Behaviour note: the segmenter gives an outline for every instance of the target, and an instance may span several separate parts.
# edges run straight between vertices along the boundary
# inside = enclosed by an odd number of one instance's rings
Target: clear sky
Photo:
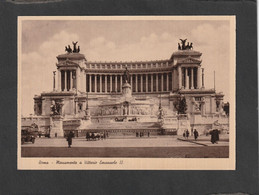
[[[33,98],[35,94],[39,95],[42,91],[51,91],[53,86],[53,76],[52,71],[56,70],[57,55],[65,53],[65,46],[70,44],[72,47],[72,41],[78,41],[81,51],[86,57],[87,61],[128,61],[169,59],[172,53],[177,50],[179,37],[193,43],[194,50],[202,52],[202,67],[205,68],[205,88],[213,88],[213,72],[216,71],[216,90],[225,94],[224,101],[229,101],[229,76],[230,72],[229,68],[230,60],[230,23],[226,20],[211,20],[207,19],[203,20],[118,20],[79,20],[22,20],[21,39],[21,99],[22,103],[21,107],[23,116],[26,116],[33,112]]]

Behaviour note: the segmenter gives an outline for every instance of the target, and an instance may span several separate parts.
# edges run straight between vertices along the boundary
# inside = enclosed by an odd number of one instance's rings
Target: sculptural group
[[[178,50],[189,50],[193,49],[193,47],[192,43],[190,43],[188,42],[186,46],[186,43],[187,39],[182,40],[184,39],[180,39],[181,41],[181,46],[179,42],[178,44]]]
[[[57,115],[61,115],[61,112],[63,104],[54,100],[53,99],[50,107],[51,113],[52,116]]]
[[[76,42],[72,42],[73,46],[73,51],[72,48],[69,46],[71,45],[65,46],[65,51],[68,53],[73,53],[71,52],[75,53],[79,53],[80,51],[80,46],[77,47],[76,44],[77,46],[78,41]]]

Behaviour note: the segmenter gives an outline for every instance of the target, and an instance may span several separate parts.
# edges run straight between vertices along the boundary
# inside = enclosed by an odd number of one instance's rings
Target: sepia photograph
[[[18,16],[18,85],[17,151],[18,169],[55,169],[81,169],[156,170],[235,170],[236,149],[235,128],[235,92],[236,82],[235,73],[236,67],[235,16],[90,16],[80,17],[74,16]]]

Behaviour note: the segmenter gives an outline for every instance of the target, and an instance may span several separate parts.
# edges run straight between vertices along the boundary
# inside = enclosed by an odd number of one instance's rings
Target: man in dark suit
[[[71,148],[72,143],[72,139],[74,136],[73,132],[71,131],[70,131],[67,137],[68,144],[68,148]]]

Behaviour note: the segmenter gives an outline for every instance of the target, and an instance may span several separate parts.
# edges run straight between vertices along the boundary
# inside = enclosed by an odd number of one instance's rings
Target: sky
[[[21,83],[21,112],[23,116],[27,116],[33,113],[33,108],[34,104],[33,99],[34,95],[40,95],[41,92],[51,91],[53,87],[53,75],[52,71],[56,71],[56,65],[57,61],[56,56],[65,53],[65,46],[72,45],[72,41],[78,41],[81,50],[80,53],[84,54],[88,61],[132,61],[169,59],[173,52],[177,51],[179,39],[181,38],[193,43],[193,49],[202,53],[202,66],[205,70],[205,87],[209,89],[214,87],[214,82],[213,75],[215,70],[216,75],[216,79],[215,83],[217,92],[222,92],[225,94],[224,101],[229,101],[229,94],[230,56],[230,24],[228,20],[209,20],[209,16],[201,20],[173,20],[169,19],[159,20],[154,19],[150,20],[115,20],[111,18],[108,20],[88,20],[86,16],[85,20],[36,20],[22,20],[20,29],[21,37],[20,81]]]

